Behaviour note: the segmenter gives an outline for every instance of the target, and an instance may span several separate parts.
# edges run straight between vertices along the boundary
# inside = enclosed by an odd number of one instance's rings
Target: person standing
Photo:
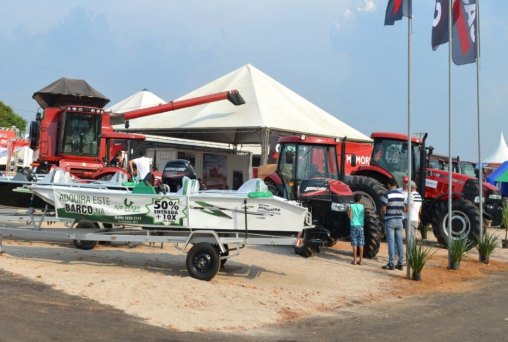
[[[360,203],[361,198],[361,194],[354,194],[354,203],[350,205],[348,213],[350,220],[350,233],[351,241],[353,252],[353,259],[352,264],[363,265],[363,259],[364,237],[364,205]],[[357,256],[359,253],[359,260],[357,263]]]
[[[147,151],[144,150],[140,151],[140,157],[137,158],[129,161],[130,170],[133,175],[134,173],[134,166],[135,164],[136,172],[136,178],[138,181],[142,181],[151,170],[151,163],[150,159],[146,157],[146,152]]]
[[[415,240],[416,236],[416,232],[419,226],[420,222],[420,218],[422,203],[422,199],[421,195],[417,192],[416,187],[416,183],[413,181],[411,181],[411,203],[410,207],[408,201],[406,197],[407,217],[410,223],[409,235],[407,239],[407,244],[411,243]]]
[[[404,255],[402,239],[403,223],[403,216],[406,209],[405,205],[404,194],[397,189],[397,182],[393,178],[389,180],[388,185],[389,189],[382,198],[383,204],[381,208],[381,212],[384,216],[385,223],[386,237],[388,245],[388,251],[389,259],[387,264],[381,268],[391,270],[397,269],[403,271],[403,263]],[[397,255],[398,261],[397,265],[394,266],[395,253]]]

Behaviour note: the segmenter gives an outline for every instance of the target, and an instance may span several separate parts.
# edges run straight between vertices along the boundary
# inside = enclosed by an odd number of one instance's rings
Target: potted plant
[[[469,244],[468,241],[467,236],[462,236],[464,237],[448,239],[449,249],[449,268],[455,270],[459,269],[460,262],[467,252],[469,248]]]
[[[502,240],[502,248],[508,248],[508,204],[505,203],[503,207],[502,224],[505,230],[505,239]]]
[[[487,232],[486,231],[478,241],[476,247],[479,253],[480,257],[480,262],[482,262],[488,264],[489,262],[489,258],[491,254],[494,250],[496,248],[498,237],[492,233]]]
[[[432,256],[436,251],[432,252],[431,248],[427,248],[423,246],[423,241],[419,242],[415,241],[409,245],[408,257],[408,261],[410,266],[412,270],[412,279],[417,281],[421,280],[421,272],[423,268],[426,263]]]
[[[419,224],[421,225],[417,228],[420,230],[422,240],[426,240],[427,238],[427,234],[430,229],[431,225],[427,224]]]

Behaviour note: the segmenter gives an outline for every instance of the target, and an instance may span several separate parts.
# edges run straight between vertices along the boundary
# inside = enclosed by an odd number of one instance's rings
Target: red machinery
[[[57,165],[82,178],[99,179],[120,170],[106,165],[116,150],[122,149],[116,144],[116,140],[144,140],[146,136],[139,134],[117,132],[113,130],[112,124],[125,123],[128,129],[128,120],[141,117],[222,100],[228,100],[236,106],[245,103],[238,91],[234,90],[178,101],[143,109],[136,110],[120,114],[108,113],[101,108],[110,101],[82,80],[73,80],[62,78],[38,92],[34,93],[33,98],[43,107],[43,113],[38,113],[35,121],[30,122],[30,140],[31,148],[35,151],[34,166],[38,166],[38,172],[48,171],[53,165]]]
[[[308,207],[316,224],[316,229],[306,229],[304,238],[304,246],[297,249],[297,253],[307,256],[312,254],[321,245],[332,245],[338,239],[350,237],[349,220],[347,213],[350,204],[353,200],[353,192],[344,182],[345,165],[349,155],[351,162],[351,167],[356,167],[356,157],[348,148],[349,142],[331,138],[303,136],[286,136],[279,139],[280,152],[278,158],[276,172],[270,174],[265,178],[265,182],[272,193],[293,200],[298,200]],[[381,238],[381,227],[375,211],[367,209],[365,213],[365,242],[364,255],[371,258],[376,256],[379,250]]]
[[[408,136],[404,134],[381,132],[374,132],[371,136],[374,140],[374,146],[370,166],[361,167],[352,174],[353,182],[361,183],[353,180],[357,177],[368,178],[370,182],[361,189],[366,203],[377,211],[381,204],[379,191],[372,189],[386,188],[389,179],[393,178],[402,186],[402,178],[408,174]],[[422,138],[413,137],[411,145],[412,151],[412,158],[411,163],[413,180],[416,182],[418,189],[424,200],[422,208],[422,224],[432,224],[434,234],[441,244],[447,244],[448,232],[448,191],[449,171],[427,168],[427,151],[425,144],[427,134]],[[482,224],[478,208],[474,205],[479,193],[479,187],[478,180],[472,177],[452,172],[452,238],[467,236],[471,243],[471,247],[478,238]]]

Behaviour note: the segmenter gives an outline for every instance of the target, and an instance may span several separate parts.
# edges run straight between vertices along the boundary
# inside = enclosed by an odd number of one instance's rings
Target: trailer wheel
[[[219,254],[214,246],[208,243],[198,243],[189,250],[186,260],[186,267],[191,277],[201,280],[209,281],[216,275],[220,267],[220,261]]]
[[[88,240],[73,240],[74,245],[79,249],[86,250],[90,250],[96,247],[98,243],[98,241]],[[97,229],[97,227],[93,222],[87,221],[80,221],[82,222],[78,222],[75,228],[90,228]]]
[[[452,200],[452,226],[451,228],[452,238],[455,239],[467,236],[469,243],[469,249],[476,245],[477,240],[480,235],[480,230],[482,226],[482,221],[480,217],[478,208],[472,202],[462,199]],[[435,213],[433,213],[434,221],[432,225],[434,234],[439,243],[444,246],[447,246],[448,230],[448,207],[446,203],[442,203],[438,206],[436,206]]]
[[[364,232],[365,242],[364,247],[363,256],[370,259],[374,258],[377,255],[379,251],[381,239],[381,235],[379,218],[375,212],[371,210],[366,208],[364,214]]]

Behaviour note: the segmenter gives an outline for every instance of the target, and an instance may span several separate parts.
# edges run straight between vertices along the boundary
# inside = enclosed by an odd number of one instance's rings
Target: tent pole
[[[261,151],[261,165],[266,165],[268,162],[268,157],[270,146],[270,129],[268,128],[262,128],[262,132]]]

